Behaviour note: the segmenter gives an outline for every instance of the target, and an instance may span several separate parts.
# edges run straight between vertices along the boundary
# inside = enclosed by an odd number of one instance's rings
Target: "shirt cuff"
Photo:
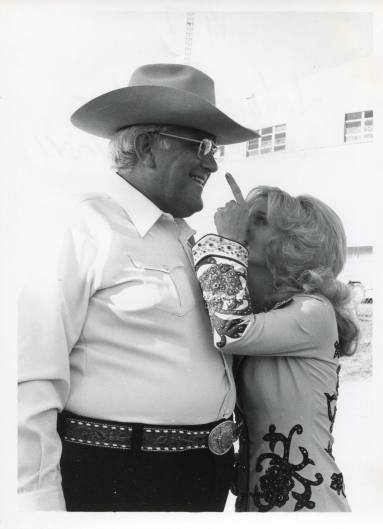
[[[208,256],[212,256],[212,255],[225,258],[233,259],[241,263],[246,268],[248,264],[248,251],[246,247],[239,243],[230,239],[214,234],[207,234],[200,239],[192,248],[192,252],[195,266],[197,266],[201,260]]]
[[[61,488],[51,487],[49,488],[41,489],[28,492],[19,493],[17,500],[17,509],[19,512],[40,511],[66,511],[66,506],[64,496]]]

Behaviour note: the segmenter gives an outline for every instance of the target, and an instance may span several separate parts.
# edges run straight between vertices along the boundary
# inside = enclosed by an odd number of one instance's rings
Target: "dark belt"
[[[141,450],[147,452],[173,453],[199,449],[208,449],[216,455],[222,455],[229,451],[233,444],[238,438],[238,429],[236,424],[231,420],[218,421],[207,425],[195,426],[166,426],[162,425],[156,426],[132,423],[123,423],[83,417],[68,412],[64,412],[59,415],[58,424],[58,431],[63,441],[94,447],[128,450],[132,449],[132,442],[134,433],[138,428],[142,437]]]

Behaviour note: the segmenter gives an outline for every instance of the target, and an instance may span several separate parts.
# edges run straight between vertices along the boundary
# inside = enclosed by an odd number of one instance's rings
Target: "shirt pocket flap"
[[[142,277],[148,291],[155,289],[155,297],[158,301],[153,308],[181,316],[190,311],[195,305],[196,301],[195,296],[196,296],[193,279],[194,279],[193,273],[188,262],[184,262],[180,257],[158,252],[154,252],[146,255],[139,255],[129,256],[133,265],[137,270],[141,271]]]

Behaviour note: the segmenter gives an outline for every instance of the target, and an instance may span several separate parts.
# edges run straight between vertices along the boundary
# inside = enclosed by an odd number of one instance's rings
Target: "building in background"
[[[361,281],[369,293],[372,288],[372,249],[375,227],[373,220],[373,197],[380,170],[376,162],[376,145],[374,139],[374,115],[381,110],[381,99],[378,92],[379,84],[371,83],[372,73],[376,71],[377,65],[372,57],[348,62],[319,72],[290,83],[271,93],[255,95],[246,98],[246,125],[259,131],[260,137],[245,143],[226,146],[221,152],[219,162],[222,172],[228,171],[234,174],[245,194],[256,185],[263,184],[279,186],[292,194],[312,194],[329,204],[340,216],[344,222],[350,248],[349,259],[342,277],[345,281]],[[226,193],[223,201],[216,189],[213,193],[208,188],[205,195],[206,208],[212,210],[230,198]],[[356,248],[367,248],[366,252],[354,252]]]
[[[227,166],[232,165],[239,173],[245,185],[249,187],[259,182],[260,174],[263,183],[269,182],[273,185],[287,186],[289,190],[299,192],[304,188],[309,192],[318,186],[323,192],[322,199],[331,202],[342,193],[346,203],[348,193],[353,195],[372,182],[377,170],[372,164],[374,144],[374,112],[377,105],[377,87],[370,83],[372,60],[363,59],[320,72],[284,86],[279,91],[246,99],[247,113],[246,124],[257,130],[261,137],[247,143],[225,146],[222,162]]]

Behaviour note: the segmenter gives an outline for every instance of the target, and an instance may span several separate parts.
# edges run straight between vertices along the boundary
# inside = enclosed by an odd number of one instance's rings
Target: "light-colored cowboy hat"
[[[217,144],[224,145],[242,142],[258,137],[256,132],[240,125],[227,116],[215,106],[214,81],[204,73],[193,67],[182,64],[151,64],[142,66],[135,70],[127,87],[114,90],[93,99],[81,107],[72,115],[71,120],[76,127],[100,137],[109,138],[118,130],[131,125],[148,124],[174,125],[201,130],[215,136]]]

